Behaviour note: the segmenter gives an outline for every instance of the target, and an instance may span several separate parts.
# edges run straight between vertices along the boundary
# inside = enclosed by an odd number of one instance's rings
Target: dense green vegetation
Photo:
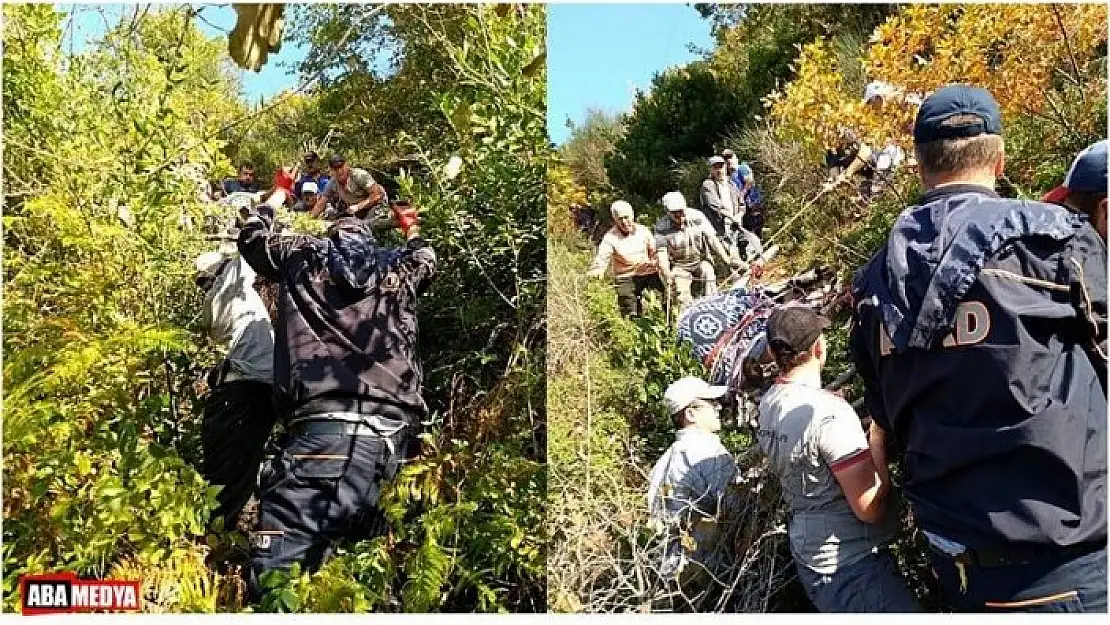
[[[419,308],[426,397],[433,413],[424,433],[424,453],[383,496],[390,531],[373,541],[340,545],[336,557],[315,575],[277,576],[260,609],[287,611],[533,611],[545,609],[545,383],[544,180],[547,144],[543,119],[545,14],[542,6],[289,5],[286,16],[287,35],[308,45],[310,53],[297,69],[301,86],[260,106],[244,103],[228,64],[225,39],[206,37],[197,26],[196,8],[176,6],[130,11],[103,38],[76,54],[64,43],[65,16],[48,5],[5,5],[4,12],[4,569],[4,607],[18,606],[17,581],[22,574],[66,570],[88,577],[142,578],[147,611],[232,611],[245,609],[240,572],[245,536],[234,531],[204,532],[215,491],[198,475],[200,405],[194,385],[218,357],[197,325],[199,294],[191,282],[191,260],[206,249],[198,227],[217,207],[198,201],[194,171],[211,180],[230,174],[236,161],[253,160],[263,181],[279,164],[295,162],[307,147],[343,151],[353,164],[391,173],[421,211],[425,235],[441,259],[436,283]],[[457,178],[440,173],[452,154],[464,160]]]
[[[658,313],[632,323],[618,318],[612,289],[602,281],[588,282],[583,275],[593,248],[571,225],[566,205],[588,198],[606,223],[610,201],[631,200],[640,223],[650,226],[661,212],[660,195],[676,188],[695,204],[707,157],[729,147],[751,163],[768,201],[764,243],[779,243],[780,253],[767,272],[770,281],[819,264],[832,266],[844,280],[882,245],[894,219],[921,191],[915,172],[906,167],[869,203],[859,202],[849,185],[821,196],[826,129],[848,123],[864,135],[894,139],[911,151],[904,123],[908,110],[875,115],[859,103],[866,82],[881,78],[925,92],[968,75],[994,92],[1006,115],[1007,175],[999,187],[1006,194],[1035,197],[1059,183],[1076,151],[1106,135],[1106,11],[1096,7],[838,5],[699,5],[695,8],[713,22],[717,46],[697,62],[656,75],[650,92],[639,93],[630,112],[612,119],[595,115],[573,131],[549,172],[549,269],[551,288],[549,355],[550,456],[552,545],[549,583],[555,610],[653,610],[661,588],[638,576],[629,553],[642,555],[650,543],[645,498],[647,472],[672,439],[669,421],[659,412],[665,384],[702,367],[688,361]],[[906,515],[896,548],[902,571],[928,610],[939,605],[920,540]],[[838,319],[829,333],[831,348],[826,373],[830,380],[847,367],[845,319]],[[796,585],[778,591],[768,604],[778,610],[807,610],[808,603]],[[726,430],[723,439],[747,470],[758,464],[744,435]],[[762,519],[776,519],[777,501],[769,497]],[[766,561],[782,555],[781,550],[765,549],[758,556]],[[860,396],[858,380],[848,391],[849,400]]]

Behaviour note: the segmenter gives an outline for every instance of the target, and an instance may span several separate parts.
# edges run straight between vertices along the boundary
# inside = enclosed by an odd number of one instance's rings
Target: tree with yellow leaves
[[[917,5],[904,8],[876,29],[862,61],[870,79],[891,83],[908,92],[926,94],[945,84],[960,82],[983,86],[996,97],[1007,119],[1030,117],[1057,129],[1062,139],[1066,134],[1072,143],[1098,135],[1104,116],[1106,87],[1105,56],[1107,13],[1105,5]],[[767,97],[771,120],[782,137],[801,141],[815,148],[834,145],[843,128],[852,128],[863,141],[878,142],[893,139],[907,148],[913,143],[909,133],[916,110],[913,106],[885,107],[880,113],[864,105],[859,93],[848,90],[829,41],[820,39],[804,47],[795,65],[796,78],[783,90]]]

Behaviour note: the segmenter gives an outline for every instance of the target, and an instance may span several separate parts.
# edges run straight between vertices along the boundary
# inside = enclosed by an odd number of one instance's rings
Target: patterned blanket
[[[758,288],[751,290],[739,288],[695,300],[680,316],[678,324],[678,339],[689,343],[694,353],[710,371],[709,382],[715,385],[728,385],[734,392],[739,389],[742,381],[741,361],[752,348],[761,348],[766,321],[774,307],[774,301]]]

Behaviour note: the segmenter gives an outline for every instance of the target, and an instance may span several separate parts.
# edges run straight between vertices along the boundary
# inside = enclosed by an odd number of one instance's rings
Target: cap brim
[[[1062,185],[1053,189],[1044,195],[1041,199],[1042,202],[1057,204],[1063,204],[1068,197],[1070,192],[1070,190],[1066,187]]]
[[[698,399],[718,399],[728,392],[728,386],[709,386],[706,390],[698,394]]]

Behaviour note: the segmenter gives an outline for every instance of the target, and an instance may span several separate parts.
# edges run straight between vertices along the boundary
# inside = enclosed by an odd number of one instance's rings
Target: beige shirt
[[[358,168],[351,168],[346,184],[340,184],[336,177],[331,178],[322,193],[331,201],[338,199],[348,206],[362,201],[369,197],[371,188],[376,183],[368,171]]]
[[[702,261],[710,260],[714,255],[723,262],[728,262],[729,254],[716,235],[704,214],[694,209],[686,208],[684,224],[681,228],[675,225],[668,215],[663,215],[655,224],[655,235],[656,245],[659,250],[665,250],[672,266],[694,271]]]
[[[731,215],[735,212],[735,208],[733,200],[733,189],[731,181],[727,178],[723,180],[715,181],[718,189],[718,194],[722,204],[726,210],[726,214]]]
[[[641,224],[635,224],[633,232],[625,236],[615,225],[606,233],[599,246],[598,251],[587,273],[592,276],[600,276],[610,265],[614,277],[619,279],[628,277],[649,275],[657,273],[655,239],[650,230]]]

